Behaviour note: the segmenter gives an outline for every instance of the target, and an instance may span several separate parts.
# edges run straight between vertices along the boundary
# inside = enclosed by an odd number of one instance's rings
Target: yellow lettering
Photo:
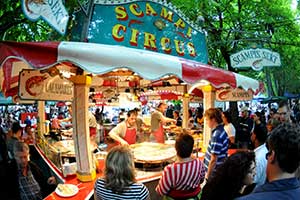
[[[182,42],[178,40],[174,40],[175,44],[176,51],[179,56],[184,56],[184,47]]]
[[[153,9],[149,3],[146,3],[146,15],[150,16],[148,15],[156,16],[157,14],[155,10]]]
[[[137,46],[137,40],[139,32],[137,29],[131,29],[131,35],[130,44],[133,46]]]
[[[196,51],[193,43],[192,42],[188,42],[187,44],[187,48],[190,56],[195,57],[196,55]]]
[[[115,9],[116,14],[116,18],[119,20],[126,21],[128,19],[128,15],[126,11],[126,8],[122,6],[117,6]]]
[[[161,17],[171,22],[173,22],[173,12],[169,11],[165,8],[162,8],[161,13]]]
[[[124,36],[121,34],[120,33],[121,31],[126,32],[126,27],[120,24],[116,24],[113,28],[112,31],[112,35],[115,40],[119,42],[123,41],[124,40]]]
[[[133,15],[135,15],[137,17],[143,17],[144,15],[145,14],[141,11],[137,11],[141,9],[140,8],[137,4],[131,4],[129,7],[129,8]]]
[[[190,38],[192,37],[192,28],[190,27],[188,27],[188,30],[186,34],[187,37]]]
[[[155,35],[154,35],[150,33],[145,32],[144,35],[144,47],[145,47],[150,50],[154,50],[157,51],[156,42],[156,40]]]
[[[180,28],[184,29],[185,27],[185,23],[180,17],[174,25],[178,28]]]
[[[162,49],[163,49],[165,53],[170,54],[172,49],[170,47],[170,39],[165,37],[162,37],[161,39],[161,43]]]

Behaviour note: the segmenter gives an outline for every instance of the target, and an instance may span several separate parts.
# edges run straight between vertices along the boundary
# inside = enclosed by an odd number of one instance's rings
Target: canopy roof
[[[245,76],[197,62],[159,53],[143,50],[128,48],[128,47],[78,42],[0,42],[0,63],[2,67],[0,81],[5,96],[12,96],[18,93],[17,85],[19,70],[14,69],[19,60],[26,63],[31,67],[35,69],[44,69],[63,63],[71,67],[77,66],[89,73],[98,74],[102,74],[120,68],[127,68],[135,72],[145,79],[152,80],[156,80],[166,75],[174,75],[187,83],[192,85],[201,82],[205,84],[210,84],[217,88],[229,86],[233,88],[240,87],[246,90],[250,89],[256,93],[260,91],[260,85],[258,81]]]

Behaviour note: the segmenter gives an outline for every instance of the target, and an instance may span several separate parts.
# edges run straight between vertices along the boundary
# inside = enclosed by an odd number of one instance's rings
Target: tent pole
[[[210,108],[213,108],[215,104],[216,95],[215,90],[212,85],[206,85],[201,88],[203,92],[203,101],[204,111],[205,111]],[[211,135],[211,128],[208,127],[206,119],[204,117],[204,121],[203,138],[203,147],[205,152],[208,145]]]

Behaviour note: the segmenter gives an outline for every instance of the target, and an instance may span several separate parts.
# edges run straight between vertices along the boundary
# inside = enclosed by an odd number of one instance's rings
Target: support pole
[[[204,110],[205,111],[210,108],[213,108],[214,106],[216,97],[215,90],[211,85],[206,85],[201,88],[204,96],[203,100],[203,104]],[[204,122],[203,139],[203,144],[204,150],[206,150],[210,139],[211,137],[211,128],[208,127],[206,119],[204,117]]]
[[[189,94],[187,92],[187,85],[185,85],[184,88],[184,92],[182,101],[183,103],[182,102],[183,112],[183,121],[182,128],[188,128],[188,122],[189,118],[188,114],[189,104]]]
[[[44,134],[46,133],[45,120],[45,101],[38,101],[38,113],[39,123],[38,130],[39,128],[38,133],[39,135],[40,133],[39,137]]]
[[[72,114],[73,134],[74,144],[76,157],[77,169],[77,177],[80,181],[84,182],[93,181],[96,177],[96,173],[95,168],[93,163],[92,152],[90,146],[90,137],[88,123],[88,97],[89,87],[91,84],[91,77],[84,75],[71,76],[71,80],[74,84],[74,97],[72,105]]]

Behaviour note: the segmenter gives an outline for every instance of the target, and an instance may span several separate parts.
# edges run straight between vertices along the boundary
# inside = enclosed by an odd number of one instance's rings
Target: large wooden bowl
[[[159,143],[143,142],[144,143],[141,143],[130,145],[130,147],[132,150],[134,155],[135,161],[135,162],[146,163],[160,163],[173,159],[176,155],[176,151],[174,147],[174,145],[163,144]]]

